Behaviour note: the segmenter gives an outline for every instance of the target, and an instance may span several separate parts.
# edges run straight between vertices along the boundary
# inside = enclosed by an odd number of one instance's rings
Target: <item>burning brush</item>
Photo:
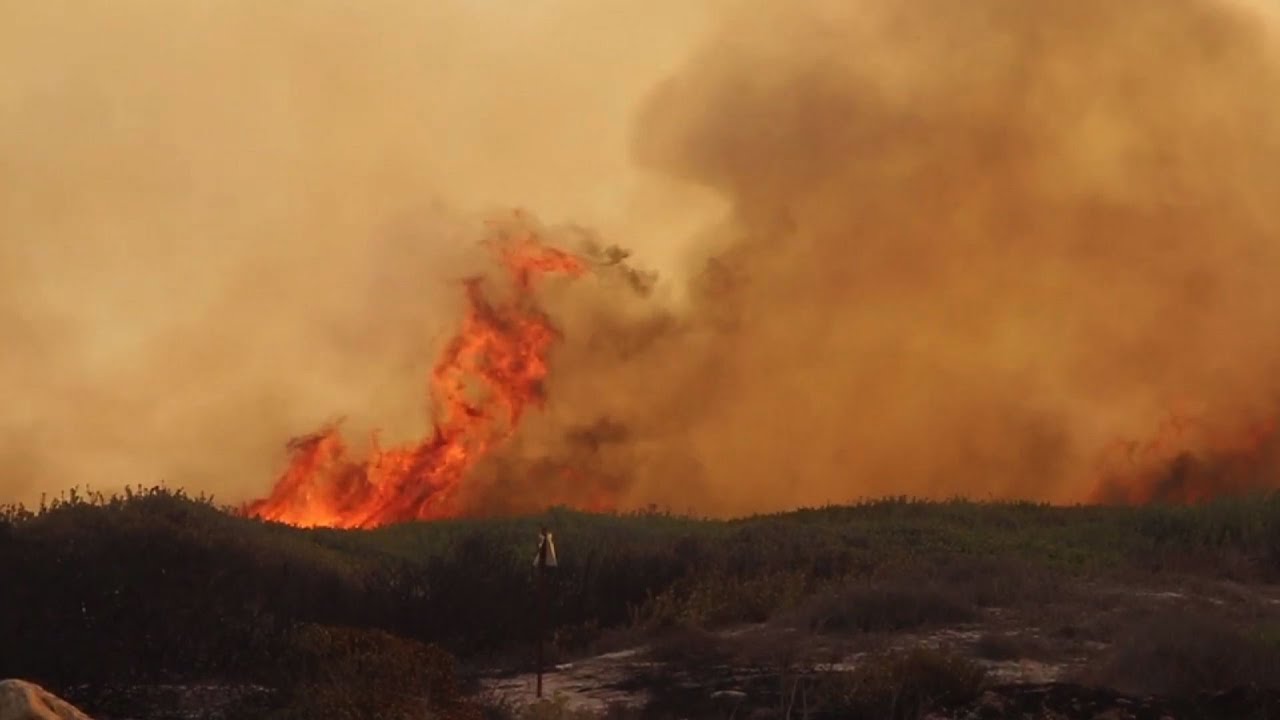
[[[243,511],[250,516],[302,526],[368,528],[401,521],[446,518],[461,514],[458,491],[477,463],[514,433],[527,409],[543,404],[542,385],[548,374],[548,352],[561,335],[537,303],[535,288],[541,279],[550,275],[577,277],[587,272],[588,263],[578,256],[544,245],[534,231],[519,223],[514,229],[499,225],[487,244],[498,258],[511,293],[503,300],[492,298],[482,278],[466,280],[467,310],[457,335],[446,345],[429,378],[429,392],[436,416],[433,431],[416,444],[395,448],[380,448],[375,434],[368,458],[353,458],[336,424],[290,442],[291,461],[268,496],[248,504]]]

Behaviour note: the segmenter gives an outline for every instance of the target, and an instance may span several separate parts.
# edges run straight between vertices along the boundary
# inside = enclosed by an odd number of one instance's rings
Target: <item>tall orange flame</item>
[[[536,280],[552,273],[576,278],[587,270],[585,262],[574,255],[543,245],[532,231],[502,232],[488,245],[496,252],[512,289],[508,300],[491,300],[481,277],[465,281],[468,306],[462,325],[431,371],[429,392],[437,419],[433,431],[419,443],[399,448],[381,449],[375,434],[368,458],[352,459],[336,425],[290,442],[291,461],[268,497],[249,503],[243,510],[247,515],[296,525],[365,528],[408,520],[444,518],[459,515],[458,491],[476,462],[513,434],[527,408],[542,405],[542,385],[549,372],[547,354],[560,335],[537,303],[534,294]]]

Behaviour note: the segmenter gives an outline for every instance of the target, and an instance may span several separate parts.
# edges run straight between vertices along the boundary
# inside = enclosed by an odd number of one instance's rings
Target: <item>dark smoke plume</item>
[[[686,312],[633,322],[601,300],[563,308],[571,344],[560,353],[552,390],[553,414],[606,418],[629,429],[620,460],[633,469],[632,500],[737,513],[887,494],[1085,500],[1093,496],[1098,455],[1111,439],[1149,436],[1176,403],[1185,403],[1207,422],[1232,427],[1266,415],[1277,390],[1280,338],[1280,98],[1275,37],[1257,9],[1209,0],[766,1],[743,2],[689,61],[651,94],[639,117],[635,151],[643,165],[718,192],[732,208],[724,223],[707,230],[705,270],[693,280]]]

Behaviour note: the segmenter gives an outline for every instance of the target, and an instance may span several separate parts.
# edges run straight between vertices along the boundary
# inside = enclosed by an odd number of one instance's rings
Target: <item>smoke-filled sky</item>
[[[554,360],[548,408],[520,447],[545,448],[566,429],[605,423],[626,429],[592,461],[625,480],[626,499],[727,514],[887,493],[1081,499],[1091,490],[1090,460],[1108,439],[1146,433],[1177,403],[1229,425],[1270,410],[1280,359],[1280,209],[1280,74],[1269,0],[803,0],[596,0],[258,3],[247,0],[0,0],[0,398],[0,499],[26,500],[79,483],[104,488],[163,480],[238,501],[265,492],[283,461],[283,441],[341,414],[357,429],[384,426],[393,437],[422,430],[427,367],[462,309],[456,280],[484,263],[474,246],[479,219],[500,208],[522,206],[549,223],[588,226],[659,271],[676,306],[632,298],[607,283],[588,283],[548,299],[566,337]]]
[[[0,0],[0,363],[0,499],[27,499],[85,482],[99,488],[160,481],[217,491],[226,501],[263,491],[282,464],[283,441],[337,415],[348,415],[353,427],[389,426],[390,433],[411,433],[425,424],[425,373],[441,337],[452,331],[463,302],[456,280],[471,272],[479,217],[512,206],[602,229],[624,241],[644,235],[646,256],[665,264],[714,198],[648,178],[629,161],[629,120],[640,97],[675,66],[707,22],[712,5],[660,0],[523,2],[302,0],[283,4],[245,0]]]

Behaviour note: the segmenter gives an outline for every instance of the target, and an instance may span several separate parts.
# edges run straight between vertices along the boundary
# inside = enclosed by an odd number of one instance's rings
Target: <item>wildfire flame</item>
[[[581,276],[588,267],[580,257],[544,245],[533,231],[524,228],[500,233],[488,245],[494,250],[511,287],[507,300],[489,298],[482,277],[465,280],[467,310],[458,333],[448,344],[430,374],[429,395],[437,417],[432,433],[411,446],[383,449],[374,435],[368,458],[353,460],[336,424],[290,442],[291,460],[269,495],[244,507],[246,515],[303,526],[367,528],[401,521],[444,518],[459,515],[458,492],[468,474],[481,458],[512,435],[526,410],[543,403],[542,385],[549,372],[547,354],[560,335],[538,304],[534,293],[536,282],[545,275]]]
[[[1274,488],[1277,484],[1276,469],[1277,421],[1274,417],[1227,427],[1190,414],[1173,412],[1161,424],[1153,437],[1145,442],[1117,441],[1105,448],[1099,463],[1099,479],[1089,499],[1093,503],[1141,504],[1155,502],[1186,504],[1201,503],[1221,497]]]
[[[354,458],[336,423],[289,442],[290,461],[268,496],[243,507],[245,515],[301,526],[368,528],[404,521],[450,518],[471,512],[460,492],[479,461],[511,437],[528,409],[541,407],[550,351],[561,335],[537,302],[537,283],[549,274],[575,278],[587,272],[587,262],[578,256],[547,246],[525,223],[517,222],[514,230],[504,225],[487,243],[500,264],[509,292],[494,298],[483,277],[464,280],[467,308],[458,332],[446,346],[429,375],[429,396],[435,419],[431,432],[417,444],[383,449],[375,432],[368,455]],[[1234,494],[1280,486],[1280,415],[1252,423],[1227,426],[1184,412],[1171,412],[1149,441],[1116,441],[1102,450],[1089,502],[1135,504],[1154,502],[1196,503]],[[592,511],[608,511],[616,506],[615,492],[598,476],[588,483],[580,468],[541,464],[534,475],[559,478],[553,485],[573,488],[574,505]]]

